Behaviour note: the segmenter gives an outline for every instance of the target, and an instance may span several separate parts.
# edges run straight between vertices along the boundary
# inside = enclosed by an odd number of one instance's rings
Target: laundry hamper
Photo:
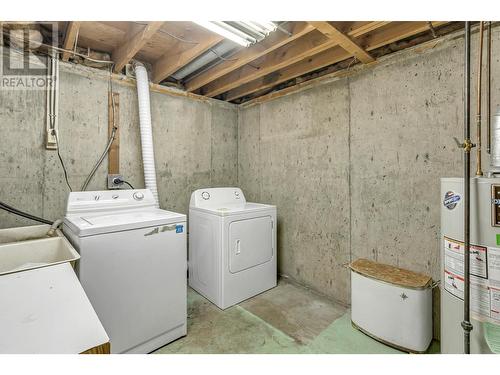
[[[377,340],[403,351],[421,353],[426,351],[432,339],[432,278],[422,274],[364,259],[359,259],[351,263],[351,320],[354,327]]]

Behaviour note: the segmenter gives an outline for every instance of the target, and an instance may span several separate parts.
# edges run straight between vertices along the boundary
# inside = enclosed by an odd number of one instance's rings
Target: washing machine
[[[191,196],[189,212],[189,286],[222,309],[227,308],[276,286],[277,282],[276,229],[276,206],[254,203],[247,203],[243,192],[238,188],[209,188],[196,190]]]
[[[133,190],[78,192],[70,193],[62,229],[82,257],[75,268],[79,279],[110,339],[111,353],[148,353],[186,334],[187,265],[186,242],[186,216],[157,208],[151,191],[146,189]]]

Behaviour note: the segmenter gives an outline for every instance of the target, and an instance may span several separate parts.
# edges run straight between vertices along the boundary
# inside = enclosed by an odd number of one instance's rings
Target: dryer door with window
[[[228,232],[229,246],[229,271],[234,274],[265,263],[273,259],[273,223],[270,215],[261,217],[239,220],[230,223]]]

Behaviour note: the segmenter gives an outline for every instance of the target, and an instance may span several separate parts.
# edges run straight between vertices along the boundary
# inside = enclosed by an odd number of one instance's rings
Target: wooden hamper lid
[[[353,262],[350,265],[351,270],[365,276],[378,280],[403,287],[415,289],[423,289],[429,287],[432,281],[431,277],[423,274],[396,267],[389,265],[380,263],[366,259],[358,259]]]

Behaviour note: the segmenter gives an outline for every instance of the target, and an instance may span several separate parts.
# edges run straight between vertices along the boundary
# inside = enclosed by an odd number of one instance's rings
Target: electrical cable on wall
[[[85,191],[100,166],[107,155],[110,148],[112,144],[115,139],[117,128],[115,122],[115,107],[113,86],[112,79],[112,72],[114,64],[110,66],[110,73],[108,85],[111,96],[112,111],[113,125],[112,131],[104,151],[96,163],[87,177],[81,188],[81,191]]]

